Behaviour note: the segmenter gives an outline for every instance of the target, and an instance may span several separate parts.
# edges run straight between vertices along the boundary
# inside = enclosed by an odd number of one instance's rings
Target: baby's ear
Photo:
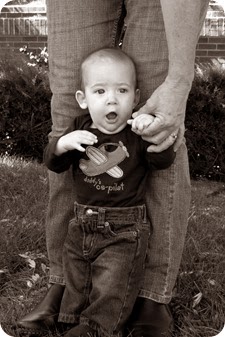
[[[77,101],[79,105],[82,109],[86,109],[87,108],[87,104],[85,94],[83,91],[79,90],[78,90],[75,95]]]

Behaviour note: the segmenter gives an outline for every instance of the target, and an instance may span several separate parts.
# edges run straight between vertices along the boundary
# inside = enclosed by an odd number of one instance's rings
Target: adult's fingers
[[[174,144],[174,151],[176,152],[179,148],[182,143],[184,138],[185,128],[184,124],[182,124],[178,131],[177,136],[177,138]]]

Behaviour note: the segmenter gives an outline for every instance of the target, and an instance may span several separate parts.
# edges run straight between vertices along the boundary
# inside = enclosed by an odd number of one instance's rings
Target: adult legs
[[[190,190],[187,154],[184,144],[178,152],[175,162],[169,169],[155,172],[150,177],[148,181],[147,196],[147,205],[153,228],[153,234],[150,240],[150,251],[147,268],[145,275],[145,283],[140,295],[162,303],[167,303],[170,301],[180,262],[187,224],[187,218],[189,210]],[[138,2],[134,0],[127,0],[126,5],[127,13],[125,21],[127,26],[123,44],[123,48],[128,54],[132,56],[137,66],[138,79],[138,83],[141,93],[141,102],[145,102],[151,95],[156,88],[165,80],[168,70],[168,54],[167,45],[160,3],[160,0],[153,1],[143,0]],[[177,244],[177,234],[180,239],[180,244]]]
[[[73,124],[74,117],[82,113],[78,105],[75,100],[75,91],[80,88],[80,72],[79,72],[81,61],[87,54],[96,49],[107,47],[114,46],[116,40],[117,28],[122,5],[122,0],[116,0],[112,1],[108,0],[63,0],[47,0],[48,32],[48,43],[50,78],[50,84],[53,95],[51,103],[52,127],[52,131],[48,137],[60,136]],[[57,319],[60,304],[64,288],[64,282],[62,264],[62,251],[68,227],[68,224],[73,215],[74,192],[72,188],[72,177],[71,170],[59,175],[49,171],[50,195],[46,223],[46,236],[48,255],[50,263],[50,279],[51,287],[41,303],[30,313],[21,319],[18,323],[21,328],[38,329],[45,329],[49,326],[54,325]]]
[[[187,226],[190,197],[190,189],[188,164],[185,144],[182,144],[177,154],[176,161],[169,169],[155,173],[149,180],[149,191],[147,195],[147,202],[151,213],[150,217],[152,222],[152,234],[150,238],[150,247],[145,270],[144,283],[134,307],[130,320],[129,329],[134,337],[144,336],[145,337],[158,337],[163,335],[167,336],[172,329],[173,321],[171,313],[167,304],[170,302],[178,273],[184,244],[186,230]]]
[[[178,151],[174,164],[167,170],[156,172],[149,178],[146,198],[148,211],[152,224],[153,232],[150,238],[150,246],[145,273],[144,284],[135,305],[131,316],[129,328],[134,336],[155,337],[166,335],[172,322],[172,318],[167,305],[171,299],[179,268],[183,249],[187,226],[190,200],[190,183],[187,152],[184,142]],[[125,0],[127,14],[125,19],[126,29],[122,47],[128,54],[132,56],[137,66],[138,78],[138,83],[141,93],[141,102],[143,103],[150,97],[153,92],[166,78],[168,69],[168,51],[160,0],[152,1],[145,0],[141,1]],[[202,15],[199,21],[199,32],[207,8],[206,1],[202,0]]]

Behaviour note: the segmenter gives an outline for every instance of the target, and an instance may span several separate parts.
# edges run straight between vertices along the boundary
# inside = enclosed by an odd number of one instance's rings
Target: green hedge
[[[28,52],[25,47],[22,54],[3,57],[0,61],[0,154],[16,155],[27,158],[34,158],[41,161],[44,147],[47,142],[47,135],[51,128],[50,109],[51,92],[49,88],[46,51],[42,52],[36,56]],[[192,178],[205,178],[225,181],[225,70],[216,65],[207,66],[199,65],[196,68],[195,77],[187,104],[186,123],[186,136],[189,153],[190,169]]]

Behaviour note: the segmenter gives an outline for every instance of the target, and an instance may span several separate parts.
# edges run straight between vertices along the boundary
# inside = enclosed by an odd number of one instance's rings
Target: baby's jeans
[[[98,331],[100,335],[112,336],[115,335],[121,336],[121,331],[130,315],[141,286],[143,278],[144,265],[147,251],[150,232],[150,224],[146,217],[146,209],[144,205],[132,207],[117,208],[107,207],[87,206],[75,203],[74,209],[75,213],[75,217],[69,222],[68,234],[65,243],[63,256],[64,268],[64,274],[66,285],[60,309],[59,321],[67,323],[82,323],[87,324]]]

